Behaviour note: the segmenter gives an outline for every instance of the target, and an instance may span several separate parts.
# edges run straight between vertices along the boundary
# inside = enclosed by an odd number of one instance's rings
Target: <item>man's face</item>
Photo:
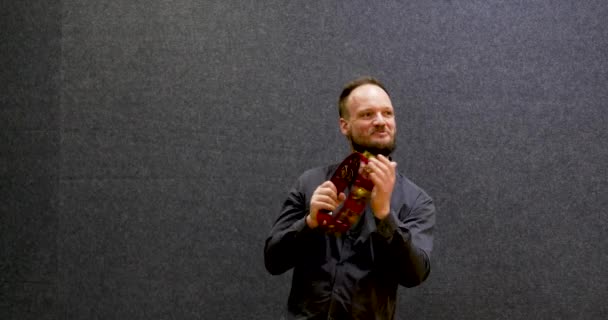
[[[340,127],[341,131],[349,140],[354,151],[362,152],[367,150],[373,154],[382,154],[387,156],[395,149],[395,137],[396,129],[393,106],[387,93],[381,88],[372,84],[365,84],[354,89],[346,100],[346,107],[348,112],[344,118],[340,118]]]

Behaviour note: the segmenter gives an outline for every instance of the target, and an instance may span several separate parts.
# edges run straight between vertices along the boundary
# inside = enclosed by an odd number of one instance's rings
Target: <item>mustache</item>
[[[382,128],[373,128],[371,132],[371,134],[378,133],[391,133],[391,131],[384,127]]]

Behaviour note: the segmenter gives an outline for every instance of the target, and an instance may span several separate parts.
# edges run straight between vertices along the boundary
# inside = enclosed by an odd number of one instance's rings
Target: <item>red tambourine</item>
[[[373,156],[367,152],[364,153],[354,152],[342,161],[333,174],[330,180],[336,188],[339,195],[343,191],[346,195],[346,199],[333,212],[328,210],[321,209],[317,214],[317,221],[320,227],[331,233],[341,234],[347,232],[351,227],[357,223],[364,211],[371,194],[374,185],[364,170],[360,170],[361,164],[367,164],[369,158]]]

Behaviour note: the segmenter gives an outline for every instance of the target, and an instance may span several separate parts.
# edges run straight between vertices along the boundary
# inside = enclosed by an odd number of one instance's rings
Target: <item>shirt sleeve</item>
[[[383,220],[376,219],[378,233],[381,247],[379,252],[383,252],[389,256],[387,260],[394,266],[400,284],[406,287],[413,287],[422,283],[428,276],[430,272],[430,255],[433,243],[433,232],[436,210],[431,198],[422,191],[416,199],[413,206],[409,207],[404,205],[396,211],[392,207],[390,214]]]
[[[265,242],[264,255],[265,266],[269,273],[276,275],[283,273],[295,266],[299,254],[303,248],[305,241],[305,237],[314,231],[307,224],[305,220],[307,213],[307,207],[304,193],[301,190],[301,179],[299,179],[289,192],[288,196],[282,207],[281,214],[275,222],[268,237]]]

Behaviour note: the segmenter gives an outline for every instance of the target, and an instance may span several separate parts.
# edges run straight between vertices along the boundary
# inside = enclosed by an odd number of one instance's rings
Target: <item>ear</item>
[[[346,136],[348,132],[349,126],[349,122],[345,119],[341,117],[339,120],[340,128],[341,133]]]

